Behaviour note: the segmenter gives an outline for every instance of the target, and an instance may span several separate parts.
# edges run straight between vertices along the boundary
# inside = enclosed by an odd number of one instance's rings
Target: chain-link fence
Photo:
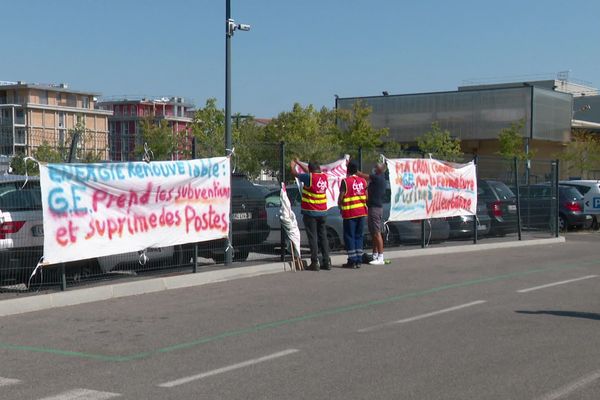
[[[221,240],[150,249],[103,257],[91,257],[82,261],[46,267],[31,275],[43,251],[43,222],[39,181],[32,177],[23,188],[26,177],[14,176],[0,183],[0,209],[4,215],[0,237],[0,292],[13,293],[62,288],[102,281],[154,274],[189,273],[211,268],[224,268],[225,251],[233,251],[233,267],[268,262],[280,262],[287,257],[284,236],[279,219],[281,182],[288,183],[288,195],[302,229],[302,219],[300,215],[300,192],[293,182],[289,164],[294,156],[303,160],[316,159],[323,164],[336,161],[348,155],[358,161],[361,170],[368,173],[383,156],[390,158],[424,158],[424,154],[398,150],[350,148],[321,144],[249,143],[237,149],[232,161],[234,172],[232,179],[231,215],[232,243]],[[477,215],[425,220],[391,222],[386,225],[385,240],[386,251],[425,247],[557,236],[559,228],[566,229],[571,222],[563,215],[558,190],[558,161],[526,161],[506,160],[496,157],[465,157],[462,161],[476,160],[478,181],[478,200]],[[327,231],[332,251],[343,255],[343,232],[341,214],[336,207],[329,210]],[[389,215],[390,193],[389,187],[383,211]],[[304,257],[308,254],[306,235],[302,232]],[[20,234],[20,240],[2,240]],[[365,248],[370,247],[370,239],[366,233]]]

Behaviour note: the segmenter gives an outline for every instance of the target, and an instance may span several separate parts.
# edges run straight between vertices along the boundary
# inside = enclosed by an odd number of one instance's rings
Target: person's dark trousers
[[[348,263],[360,264],[362,262],[363,248],[363,233],[365,217],[359,217],[357,218],[343,219],[344,240],[348,258]]]
[[[318,252],[320,248],[323,261],[321,265],[326,266],[330,264],[329,255],[329,247],[326,226],[326,216],[315,217],[304,214],[303,219],[304,224],[309,243],[311,255],[311,263],[315,263],[319,261]]]

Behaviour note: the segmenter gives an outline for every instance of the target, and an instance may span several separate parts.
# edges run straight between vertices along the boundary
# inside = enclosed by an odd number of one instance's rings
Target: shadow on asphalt
[[[581,312],[573,311],[565,311],[543,310],[533,311],[517,310],[516,313],[525,314],[543,314],[556,316],[567,317],[579,318],[595,320],[600,320],[600,314],[596,313]]]

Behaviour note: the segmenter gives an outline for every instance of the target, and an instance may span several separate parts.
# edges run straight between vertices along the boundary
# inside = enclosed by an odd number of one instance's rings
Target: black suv
[[[240,261],[246,260],[250,251],[265,241],[269,234],[270,230],[267,220],[266,204],[263,190],[259,187],[252,184],[244,174],[232,174],[231,183],[232,194],[231,198],[232,206],[231,224],[232,230],[232,246],[234,250],[234,261]],[[224,262],[225,239],[211,241],[198,243],[199,255],[208,258],[212,258],[217,262]],[[184,248],[187,252],[185,256],[186,260],[192,256],[190,252],[194,245],[187,244]]]

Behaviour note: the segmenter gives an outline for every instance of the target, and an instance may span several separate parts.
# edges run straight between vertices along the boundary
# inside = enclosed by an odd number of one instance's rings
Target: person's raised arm
[[[291,174],[295,177],[296,177],[300,174],[296,171],[296,166],[300,167],[304,173],[308,172],[306,167],[302,165],[299,161],[297,157],[296,157],[290,162]]]
[[[361,171],[357,171],[356,175],[368,181],[370,180],[370,175],[365,173]]]

